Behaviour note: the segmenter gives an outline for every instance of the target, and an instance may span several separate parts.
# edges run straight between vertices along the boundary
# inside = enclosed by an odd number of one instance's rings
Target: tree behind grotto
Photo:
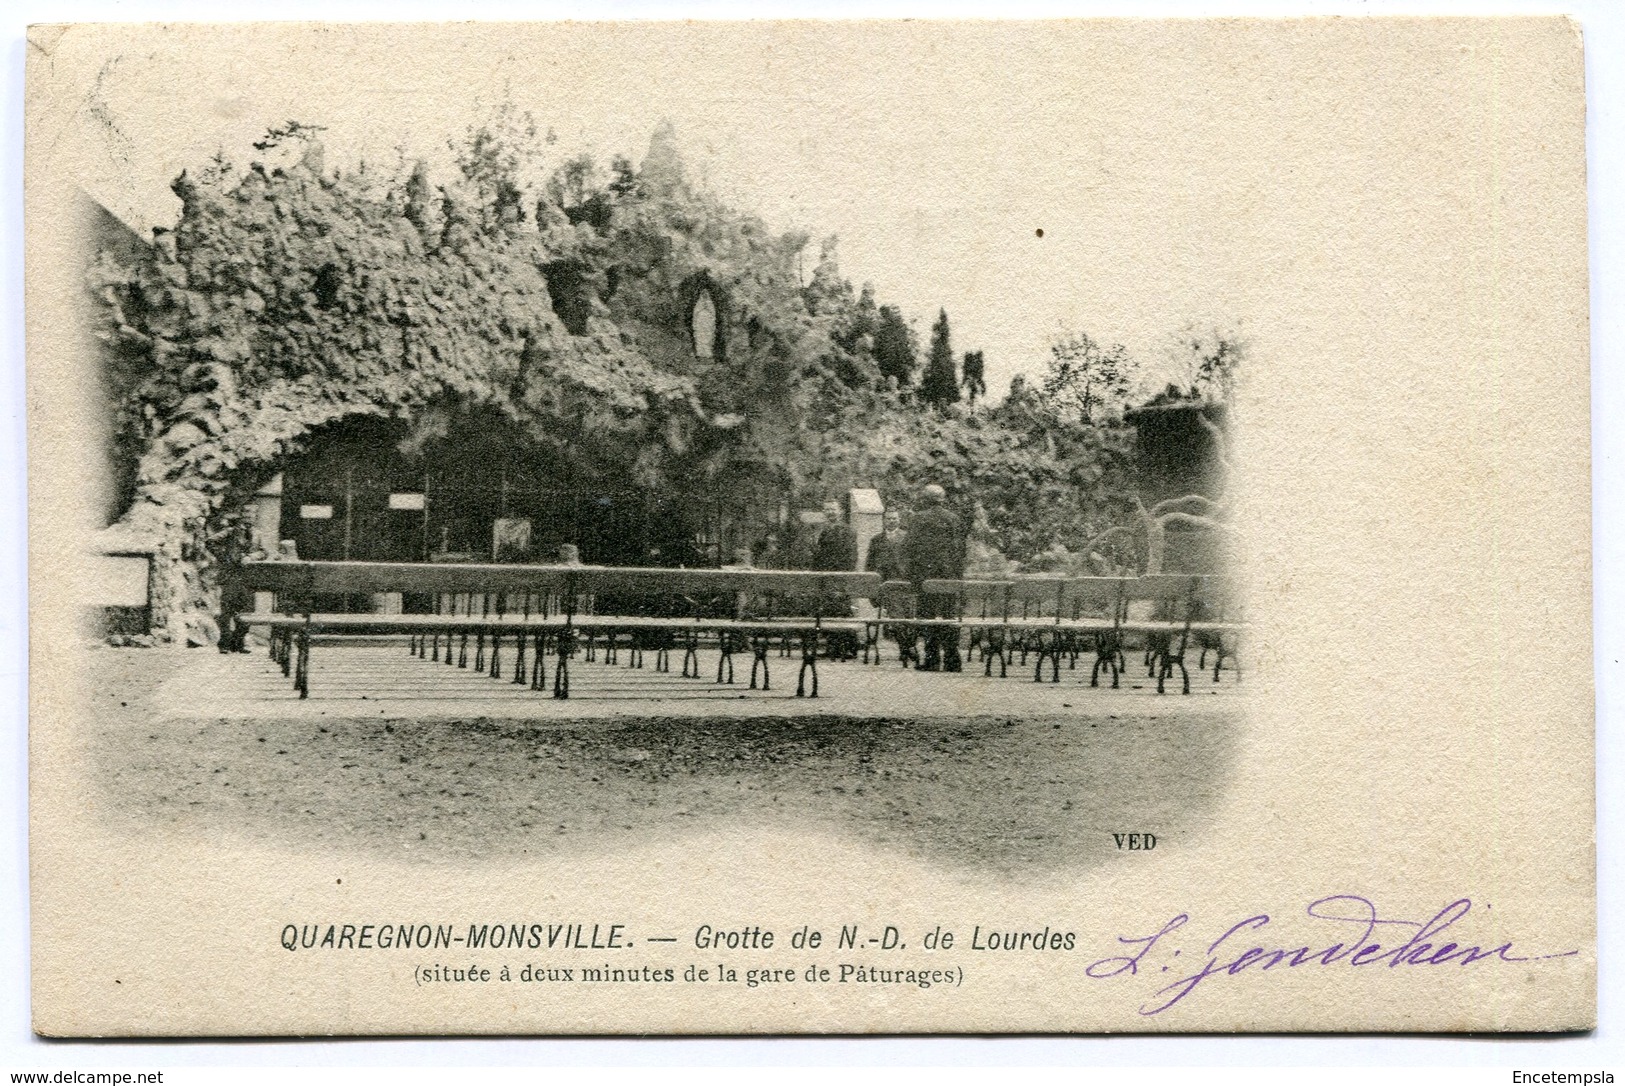
[[[1234,396],[1238,376],[1242,370],[1250,349],[1249,342],[1241,326],[1210,322],[1191,321],[1170,336],[1162,351],[1164,369],[1172,380],[1171,387],[1188,397],[1219,403],[1230,403]]]
[[[986,398],[987,388],[985,377],[985,359],[983,350],[972,352],[966,352],[962,358],[961,385],[965,391],[969,403],[973,408],[978,398]]]
[[[948,316],[945,310],[939,310],[939,315],[933,326],[927,364],[920,391],[922,400],[941,409],[960,400],[960,392]]]
[[[1085,421],[1092,421],[1101,410],[1121,412],[1127,405],[1138,377],[1137,367],[1122,344],[1104,345],[1085,332],[1064,330],[1052,338],[1050,356],[1040,387],[1040,393],[1059,412],[1073,415]]]
[[[810,465],[810,492],[836,493],[849,486],[871,486],[907,510],[925,483],[942,484],[968,524],[986,525],[985,542],[997,552],[993,566],[972,571],[990,575],[1008,573],[1011,561],[1030,568],[1037,557],[1061,552],[1082,557],[1087,541],[1132,514],[1135,485],[1134,429],[1119,420],[1090,424],[1058,415],[1034,396],[1016,395],[977,412],[952,413],[900,402],[894,393],[849,397],[823,421],[819,454]]]
[[[882,305],[877,312],[874,353],[880,373],[898,388],[906,388],[912,384],[917,363],[917,347],[914,333],[896,306]]]

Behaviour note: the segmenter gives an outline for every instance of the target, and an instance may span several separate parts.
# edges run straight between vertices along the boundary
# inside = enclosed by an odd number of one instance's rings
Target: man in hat
[[[871,540],[866,560],[866,570],[880,574],[882,582],[907,579],[907,569],[904,551],[906,535],[901,526],[902,521],[900,512],[894,507],[887,507],[883,515],[883,530]]]
[[[920,594],[919,615],[922,619],[953,618],[953,600],[947,597],[925,595],[921,592],[924,581],[935,579],[960,579],[963,575],[966,551],[966,537],[961,518],[946,506],[946,492],[939,484],[929,484],[921,491],[918,508],[909,526],[904,543],[904,553],[908,576]],[[931,626],[925,630],[925,653],[920,670],[958,672],[962,668],[956,628]]]
[[[865,570],[879,574],[883,583],[907,580],[908,574],[904,549],[907,533],[902,529],[903,516],[895,504],[885,508],[883,516],[883,530],[870,541]],[[898,643],[901,662],[918,661],[917,634],[913,627],[896,621],[901,618],[913,617],[912,609],[899,600],[891,600],[893,611],[888,631],[891,638]],[[873,599],[877,602],[883,602],[878,594]]]
[[[854,531],[846,521],[842,504],[839,499],[831,498],[823,503],[824,523],[820,530],[814,549],[812,568],[820,571],[841,572],[853,571],[856,566],[857,551]]]

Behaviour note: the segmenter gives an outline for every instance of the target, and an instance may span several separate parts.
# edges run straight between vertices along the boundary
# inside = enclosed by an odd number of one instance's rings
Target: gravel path
[[[478,717],[427,722],[404,719],[156,719],[148,707],[154,688],[177,664],[178,651],[107,650],[108,694],[87,735],[110,816],[143,832],[248,839],[338,851],[368,850],[440,863],[480,863],[495,857],[571,853],[724,830],[731,825],[810,826],[953,866],[1010,871],[1088,867],[1107,859],[1112,831],[1146,828],[1165,836],[1200,828],[1231,770],[1238,712],[1180,714],[1177,702],[1152,703],[1142,712],[1014,719],[990,715],[920,721],[892,718],[662,718],[545,722]]]

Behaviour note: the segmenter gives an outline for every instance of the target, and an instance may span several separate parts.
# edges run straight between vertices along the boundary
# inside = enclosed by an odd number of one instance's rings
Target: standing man
[[[856,535],[845,521],[841,501],[833,498],[823,502],[824,522],[814,549],[812,569],[828,572],[854,572],[857,564]],[[858,636],[849,630],[830,633],[828,640],[831,654],[838,659],[853,659],[858,651]],[[821,613],[830,617],[850,618],[852,601],[842,595],[825,598],[819,605]]]
[[[241,570],[241,561],[258,553],[254,545],[249,524],[238,522],[221,537],[221,554],[217,570],[219,585],[220,607],[217,648],[222,653],[248,653],[246,642],[248,629],[240,620],[240,615],[254,610],[254,594],[245,587]]]
[[[953,602],[946,597],[925,595],[921,590],[924,582],[931,579],[958,579],[963,576],[966,550],[966,535],[960,518],[946,506],[946,492],[940,485],[930,484],[922,489],[919,507],[911,522],[903,546],[908,575],[920,597],[920,618],[952,618]],[[931,626],[925,632],[925,655],[919,670],[959,672],[962,668],[956,628]]]
[[[902,517],[896,506],[888,506],[883,513],[883,531],[871,540],[866,560],[866,571],[877,573],[883,583],[906,580],[908,575],[905,549],[907,534],[901,527]],[[901,615],[894,608],[888,634],[898,644],[900,659],[905,665],[911,660],[918,661],[917,635],[913,627],[896,621],[900,617],[915,617],[908,613],[911,609],[904,606]],[[882,602],[878,593],[873,599],[877,602]]]
[[[849,572],[856,570],[857,558],[856,538],[852,528],[846,523],[841,502],[833,498],[823,502],[824,524],[819,533],[815,547],[812,568],[820,571],[839,572]]]
[[[887,507],[883,516],[883,531],[871,540],[866,562],[867,571],[879,574],[883,582],[907,579],[907,566],[904,551],[906,534],[901,527],[901,516],[895,507]]]

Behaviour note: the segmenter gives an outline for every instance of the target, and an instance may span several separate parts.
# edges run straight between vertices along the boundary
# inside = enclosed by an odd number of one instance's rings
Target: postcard
[[[52,25],[31,30],[25,125],[30,526],[30,827],[33,1024],[46,1037],[158,1036],[1586,1030],[1597,1004],[1583,39],[1574,21],[1545,18],[442,24]]]

